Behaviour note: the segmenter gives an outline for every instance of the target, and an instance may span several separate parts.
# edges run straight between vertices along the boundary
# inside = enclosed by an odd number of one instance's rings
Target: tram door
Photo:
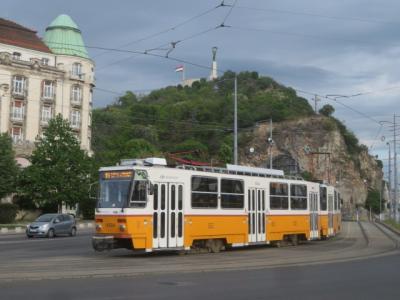
[[[318,210],[318,194],[314,192],[310,192],[309,194],[310,212],[310,237],[311,239],[315,239],[319,237],[319,232],[318,225],[319,221]]]
[[[168,248],[183,247],[183,185],[179,183],[154,183],[153,206],[153,248]]]
[[[266,240],[266,220],[265,215],[266,217],[266,193],[264,189],[249,188],[248,193],[248,226],[249,242],[261,242]]]
[[[333,196],[332,194],[328,194],[328,235],[333,235],[333,227],[334,209],[334,201]]]

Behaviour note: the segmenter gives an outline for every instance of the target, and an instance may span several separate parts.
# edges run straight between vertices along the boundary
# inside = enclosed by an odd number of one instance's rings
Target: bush
[[[6,224],[11,223],[14,221],[17,214],[18,208],[18,206],[14,204],[8,203],[3,203],[5,204],[0,204],[0,224]]]

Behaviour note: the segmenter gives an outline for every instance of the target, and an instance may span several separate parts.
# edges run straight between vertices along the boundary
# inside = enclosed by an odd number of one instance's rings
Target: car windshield
[[[47,214],[43,215],[37,218],[36,221],[37,222],[49,222],[57,215],[50,214]]]

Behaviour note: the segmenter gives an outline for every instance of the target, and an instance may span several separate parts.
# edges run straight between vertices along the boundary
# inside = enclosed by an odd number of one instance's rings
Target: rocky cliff
[[[300,174],[306,177],[332,184],[338,188],[342,196],[345,210],[352,211],[357,204],[364,204],[368,193],[368,189],[378,189],[382,180],[383,172],[377,160],[368,153],[368,149],[364,146],[360,146],[355,150],[350,148],[337,124],[333,119],[319,115],[293,121],[289,121],[273,124],[273,139],[274,143],[270,148],[267,141],[269,134],[269,123],[258,124],[249,136],[246,143],[241,148],[240,163],[256,166],[269,167],[269,155],[272,151],[273,163],[273,168],[284,169],[286,174]]]

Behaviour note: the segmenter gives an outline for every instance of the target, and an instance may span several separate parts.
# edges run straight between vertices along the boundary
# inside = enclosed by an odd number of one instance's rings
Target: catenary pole
[[[389,184],[388,188],[389,192],[390,212],[391,219],[392,218],[394,218],[394,204],[392,194],[392,179],[391,162],[392,158],[391,157],[391,145],[388,141],[387,143],[389,152],[389,169],[388,173],[389,180]]]
[[[237,117],[237,77],[235,74],[234,83],[234,164],[237,165],[238,163],[238,136]]]
[[[270,131],[269,142],[270,146],[269,144],[270,152],[270,169],[273,169],[273,167],[272,160],[273,162],[272,155],[272,148],[273,144],[272,135],[272,119],[270,119]]]
[[[393,132],[394,140],[394,144],[393,148],[394,152],[394,200],[395,204],[394,207],[395,211],[394,214],[396,222],[400,221],[399,220],[398,215],[398,182],[397,163],[397,145],[396,118],[396,114],[394,114],[393,122],[394,128]]]

